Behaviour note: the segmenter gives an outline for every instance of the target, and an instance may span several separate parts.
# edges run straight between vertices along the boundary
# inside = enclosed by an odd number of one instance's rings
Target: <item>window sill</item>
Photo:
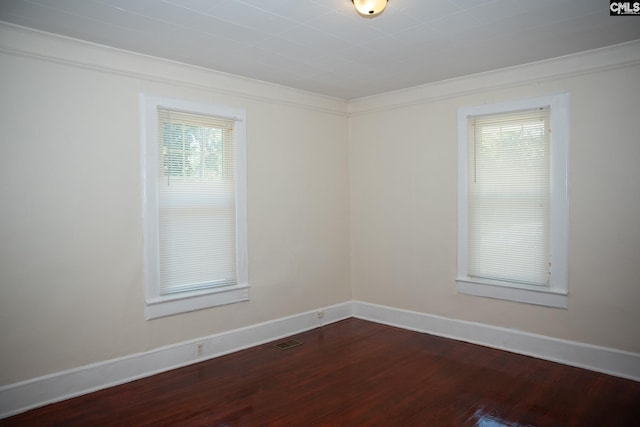
[[[217,306],[235,303],[249,300],[249,284],[242,284],[240,285],[228,286],[211,289],[205,291],[193,292],[145,300],[145,319],[148,320]]]
[[[567,292],[565,291],[544,287],[521,285],[509,285],[498,282],[480,280],[466,277],[456,279],[459,293],[476,296],[500,299],[556,308],[568,309],[568,299]]]

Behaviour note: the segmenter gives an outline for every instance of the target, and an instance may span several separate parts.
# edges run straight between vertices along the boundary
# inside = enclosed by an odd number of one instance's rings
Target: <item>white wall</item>
[[[513,329],[634,352],[640,352],[640,279],[638,274],[640,263],[640,135],[637,128],[640,111],[640,44],[636,43],[567,58],[449,81],[354,102],[351,106],[350,141],[352,284],[354,299],[398,308]],[[564,310],[463,295],[456,292],[457,149],[456,116],[458,108],[559,92],[570,92],[570,153],[569,308]]]
[[[346,103],[293,90],[0,25],[0,147],[0,339],[0,385],[152,349],[350,300],[348,151]],[[250,261],[250,301],[145,322],[142,277],[141,181],[138,98],[140,92],[247,108],[248,154],[248,226]]]
[[[0,24],[0,148],[0,386],[182,342],[352,300],[515,329],[640,353],[638,266],[640,262],[640,144],[636,123],[640,110],[640,45],[636,44],[435,84],[347,103],[342,101]],[[560,310],[461,295],[455,293],[456,219],[456,112],[458,107],[558,92],[571,92],[570,251],[569,310]],[[251,301],[145,322],[143,304],[138,96],[140,92],[243,107],[247,110],[249,163],[248,200]]]

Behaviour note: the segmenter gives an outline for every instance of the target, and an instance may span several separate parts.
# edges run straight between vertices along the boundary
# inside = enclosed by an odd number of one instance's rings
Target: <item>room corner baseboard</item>
[[[473,322],[460,320],[357,301],[353,301],[353,316],[359,318],[402,328],[472,343],[534,357],[637,381],[640,381],[640,354],[594,345],[571,341]]]
[[[0,387],[0,419],[8,417],[32,409],[81,395],[217,357],[309,330],[344,319],[352,317],[351,302],[343,303],[250,326],[184,342],[146,352],[109,360],[47,375]],[[196,344],[202,344],[203,356],[196,356]],[[318,316],[318,310],[322,310],[322,318]]]
[[[34,408],[192,364],[279,339],[352,317],[513,352],[633,380],[640,381],[640,354],[571,341],[473,322],[465,321],[358,301],[351,301],[201,338],[191,340],[146,352],[109,360],[0,387],[0,418],[8,417]],[[196,344],[202,344],[203,356],[196,356]]]

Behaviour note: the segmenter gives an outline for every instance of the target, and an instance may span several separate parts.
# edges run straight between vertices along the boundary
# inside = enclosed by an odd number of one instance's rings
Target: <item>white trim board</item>
[[[282,338],[352,317],[476,344],[531,356],[633,380],[640,381],[640,354],[549,337],[515,330],[357,301],[350,301],[339,304],[197,339],[191,340],[146,352],[109,360],[0,387],[0,419],[38,407],[213,358]],[[198,357],[194,354],[198,344],[203,344],[203,355]]]
[[[0,21],[0,53],[39,60],[71,67],[149,81],[190,88],[209,94],[223,94],[263,102],[307,109],[345,117],[348,115],[348,104],[346,100],[306,91],[188,64],[98,44],[82,40],[50,33]]]
[[[640,39],[624,43],[539,61],[440,81],[357,99],[349,100],[349,111],[352,116],[373,113],[429,103],[442,100],[529,85],[538,85],[544,82],[610,70],[637,66],[640,62]]]
[[[351,301],[335,305],[209,336],[187,341],[158,349],[92,364],[69,370],[55,373],[0,387],[0,419],[14,415],[31,409],[110,387],[221,356],[306,331],[351,317]],[[196,346],[203,343],[203,356],[196,356]]]
[[[473,322],[460,320],[357,301],[353,301],[352,313],[354,317],[411,330],[471,343],[534,357],[637,381],[640,381],[640,354],[599,346],[556,338],[505,328]]]

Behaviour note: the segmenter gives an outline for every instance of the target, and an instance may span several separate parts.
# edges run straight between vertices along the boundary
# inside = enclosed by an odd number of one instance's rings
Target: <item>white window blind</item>
[[[520,284],[545,286],[549,284],[550,270],[550,116],[548,107],[534,110],[469,117],[468,214],[468,276],[472,277]]]
[[[158,239],[159,261],[159,292],[163,295],[237,284],[236,259],[236,186],[234,120],[167,109],[158,106],[158,166]]]

